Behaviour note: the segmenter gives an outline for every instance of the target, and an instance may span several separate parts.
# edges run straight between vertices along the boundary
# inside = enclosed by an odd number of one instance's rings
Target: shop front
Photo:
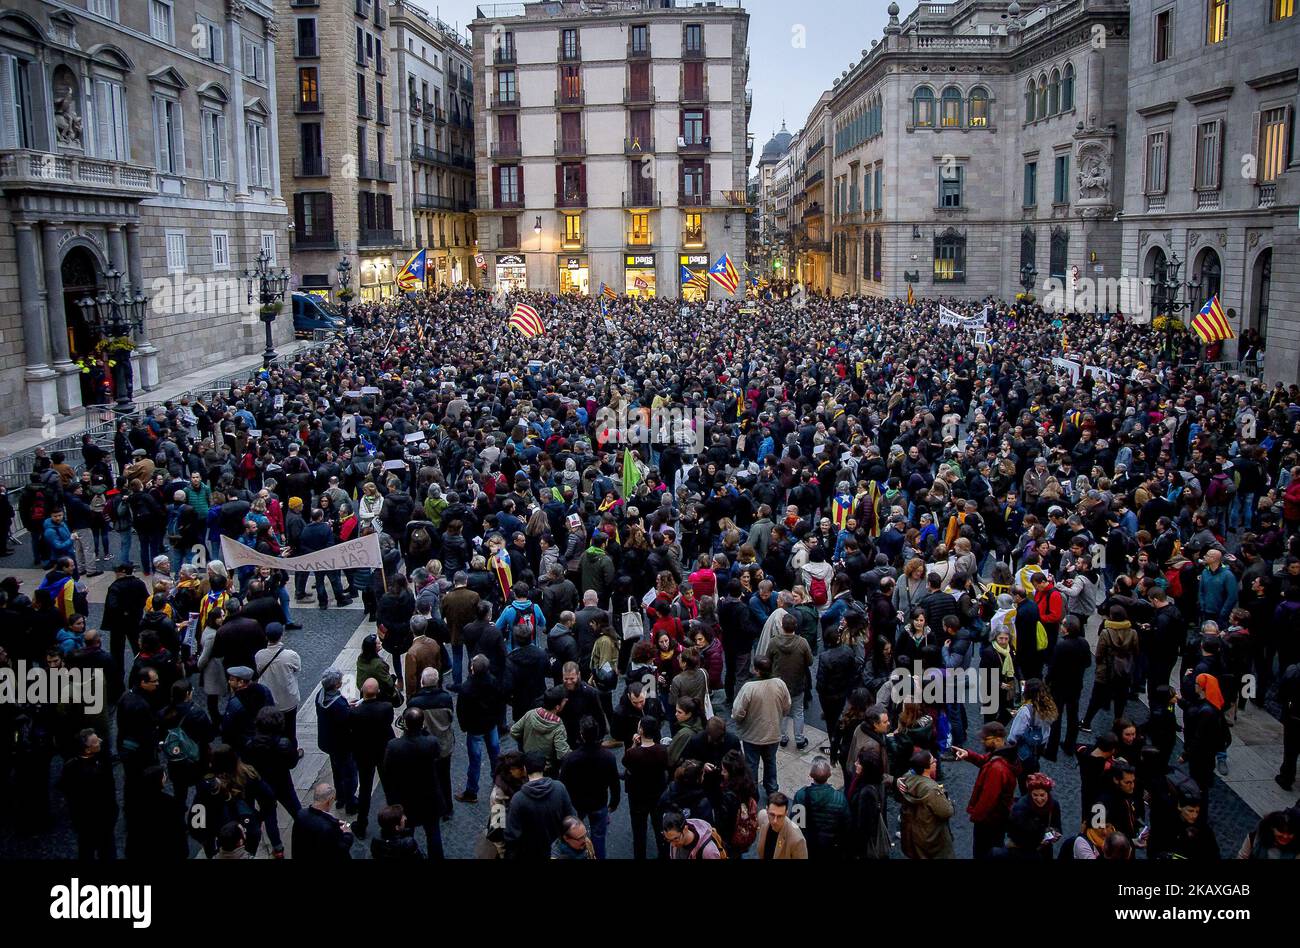
[[[590,294],[589,269],[586,255],[566,255],[558,257],[559,275],[559,293],[564,294],[575,294],[585,296]]]
[[[524,254],[505,254],[496,256],[496,287],[503,288],[508,292],[523,291],[527,289],[527,274]]]
[[[393,297],[398,293],[395,281],[396,274],[401,265],[395,267],[391,259],[384,257],[363,258],[361,262],[359,285],[361,302],[374,302]]]
[[[708,272],[710,264],[707,253],[679,254],[680,299],[687,302],[695,302],[708,299]]]
[[[625,259],[625,274],[624,285],[626,295],[633,298],[650,299],[655,297],[657,285],[656,278],[655,258],[653,254],[626,254]]]

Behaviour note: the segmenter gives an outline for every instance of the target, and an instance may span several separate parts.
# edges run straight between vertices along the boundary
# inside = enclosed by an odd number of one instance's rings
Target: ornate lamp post
[[[106,355],[111,363],[116,412],[128,413],[134,410],[131,392],[133,385],[130,355],[132,347],[130,334],[143,328],[146,299],[138,286],[133,289],[122,284],[124,274],[117,270],[110,270],[104,274],[104,287],[95,296],[86,296],[77,302],[88,325],[94,329],[106,345]]]
[[[348,310],[350,301],[353,297],[351,286],[352,265],[347,258],[343,257],[336,266],[337,277],[338,297],[341,305],[343,318],[348,320]]]
[[[1193,308],[1201,290],[1201,280],[1193,281],[1183,284],[1180,279],[1180,273],[1184,263],[1174,252],[1170,259],[1164,266],[1163,271],[1157,271],[1153,278],[1153,293],[1157,312],[1163,313],[1166,352],[1172,360],[1175,354],[1175,325],[1182,326],[1181,310]],[[1180,291],[1186,288],[1186,298],[1179,299]]]
[[[1037,275],[1037,271],[1032,263],[1026,262],[1020,266],[1020,281],[1021,285],[1024,289],[1026,295],[1031,294],[1034,287]]]
[[[248,284],[248,304],[253,304],[255,290],[260,305],[259,315],[264,324],[266,349],[263,354],[264,366],[269,368],[276,355],[273,343],[272,326],[280,309],[290,278],[288,270],[284,268],[276,269],[271,268],[269,255],[264,248],[258,253],[256,269],[244,269],[243,278]]]

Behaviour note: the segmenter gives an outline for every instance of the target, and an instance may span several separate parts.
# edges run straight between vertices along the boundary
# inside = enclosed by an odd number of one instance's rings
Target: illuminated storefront
[[[496,286],[505,288],[507,292],[523,291],[527,289],[527,276],[525,260],[523,254],[505,254],[496,256]]]
[[[626,254],[625,259],[625,276],[624,283],[626,295],[636,298],[654,299],[656,292],[656,279],[655,258],[653,254]]]
[[[398,293],[394,277],[402,264],[394,265],[391,259],[383,257],[365,259],[361,260],[359,285],[360,299],[364,302],[373,302],[393,297]]]
[[[698,254],[679,254],[679,278],[681,282],[680,297],[683,301],[692,302],[706,299],[708,295],[708,271],[710,265],[707,252]],[[684,267],[694,279],[689,284],[680,271]],[[702,286],[698,278],[703,278]]]
[[[571,293],[585,296],[590,294],[589,271],[587,257],[583,255],[566,255],[558,258],[559,274],[559,289],[561,294],[567,294]]]

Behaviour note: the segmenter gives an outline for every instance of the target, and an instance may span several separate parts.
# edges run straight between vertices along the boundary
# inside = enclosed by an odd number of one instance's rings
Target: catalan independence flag
[[[426,249],[421,249],[409,259],[397,276],[396,281],[400,290],[404,292],[410,292],[425,288],[427,261],[427,253]]]
[[[734,294],[740,282],[740,277],[728,254],[724,253],[708,272],[708,276],[729,294]]]
[[[1205,344],[1233,338],[1235,335],[1227,319],[1216,293],[1202,308],[1192,321],[1191,327]]]
[[[702,274],[694,272],[683,265],[681,268],[681,281],[684,287],[688,287],[701,290],[707,292],[708,284],[707,278]]]
[[[520,302],[516,306],[509,320],[509,326],[519,331],[527,338],[532,338],[544,333],[544,326],[536,310],[527,304]]]
[[[603,282],[601,282],[599,291],[600,295],[609,300],[617,300],[617,292]]]
[[[77,611],[74,604],[75,583],[71,577],[63,573],[53,579],[45,578],[37,589],[49,593],[51,600],[65,623]]]
[[[914,294],[913,285],[908,282],[907,293],[907,304],[909,307],[913,306],[915,301]]]
[[[847,494],[837,494],[834,498],[832,504],[832,521],[837,529],[844,530],[850,518],[854,504],[854,496]]]

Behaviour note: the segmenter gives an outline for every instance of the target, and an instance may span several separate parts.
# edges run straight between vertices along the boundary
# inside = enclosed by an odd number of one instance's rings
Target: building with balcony
[[[702,273],[726,251],[739,270],[746,258],[746,173],[751,145],[747,132],[750,101],[746,93],[748,14],[733,2],[702,5],[620,0],[586,3],[559,2],[480,6],[473,24],[479,249],[487,266],[486,284],[591,294],[603,283],[630,296],[681,295],[681,269]]]
[[[1127,174],[1124,178],[1123,265],[1128,273],[1161,281],[1177,258],[1181,301],[1192,301],[1192,314],[1215,293],[1237,334],[1253,328],[1266,338],[1264,376],[1292,383],[1300,380],[1300,249],[1296,212],[1300,201],[1300,149],[1296,148],[1295,116],[1300,102],[1296,51],[1300,46],[1300,20],[1292,3],[1199,2],[1174,4],[1135,0],[1130,5],[1127,123]],[[1235,343],[1227,343],[1227,355],[1236,354]]]
[[[467,34],[432,16],[413,3],[398,0],[390,5],[390,31],[397,76],[403,77],[397,106],[399,143],[397,163],[404,193],[404,225],[410,253],[424,247],[428,252],[427,283],[431,287],[478,282],[479,272],[474,262],[476,233],[473,211],[475,202],[473,120],[473,89],[472,48]]]
[[[791,150],[794,138],[783,121],[782,126],[763,147],[757,163],[758,199],[755,211],[758,221],[759,247],[752,255],[751,265],[759,272],[767,273],[771,271],[776,247],[780,242],[776,211],[776,200],[778,168]],[[788,180],[788,162],[785,172]]]
[[[248,313],[238,275],[264,251],[275,265],[288,263],[287,212],[280,190],[276,81],[276,22],[270,2],[211,0],[90,0],[77,6],[40,0],[9,0],[0,10],[0,434],[57,421],[106,400],[104,363],[94,349],[103,337],[77,303],[111,286],[120,272],[120,286],[146,295],[144,330],[133,333],[132,388],[137,397],[168,379],[262,349],[262,325]],[[282,318],[274,327],[282,340],[291,337],[291,321]]]
[[[281,151],[279,168],[293,223],[290,261],[291,289],[337,299],[337,264],[344,258],[352,265],[352,291],[367,302],[396,294],[395,278],[412,245],[401,174],[407,168],[402,143],[404,122],[397,122],[398,71],[393,65],[392,34],[386,0],[289,0],[278,44],[275,72],[279,91]]]
[[[831,84],[826,148],[832,153],[826,183],[833,292],[898,297],[912,281],[919,295],[1010,298],[1021,291],[1021,264],[1036,272],[1036,285],[1075,273],[1118,275],[1121,269],[1121,224],[1116,221],[1124,188],[1125,94],[1129,52],[1128,3],[1123,0],[1009,3],[961,0],[950,3],[922,3],[901,21],[897,4],[891,4],[883,35]]]
[[[830,93],[825,91],[811,110],[793,148],[797,197],[791,219],[791,241],[793,257],[792,279],[810,291],[825,293],[830,291],[830,247],[825,210],[826,180],[830,165],[831,150],[826,147],[827,135],[831,127],[829,107]]]

